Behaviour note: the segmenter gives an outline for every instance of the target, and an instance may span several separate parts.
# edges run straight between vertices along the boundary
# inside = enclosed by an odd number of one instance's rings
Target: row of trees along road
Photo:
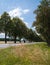
[[[6,33],[5,34],[5,43],[7,43],[6,35],[7,37],[7,35],[12,36],[13,36],[15,42],[16,44],[16,39],[17,35],[21,40],[22,36],[23,38],[26,33],[27,29],[27,28],[25,24],[24,23],[20,18],[16,17],[12,19],[11,18],[7,12],[5,12],[1,15],[0,22],[0,32]]]
[[[14,41],[16,43],[16,38],[19,37],[19,40],[21,40],[21,38],[25,38],[28,39],[29,41],[34,41],[34,40],[37,41],[35,40],[37,38],[38,39],[37,35],[35,36],[34,32],[31,30],[25,24],[20,18],[17,17],[15,17],[12,20],[11,18],[7,12],[5,12],[1,15],[1,17],[0,17],[0,31],[1,33],[5,33],[5,43],[7,43],[7,38],[6,38],[7,36],[10,36],[14,38]],[[40,41],[42,41],[42,39],[40,39]],[[39,41],[39,40],[38,41]]]
[[[35,27],[37,31],[37,32],[41,34],[41,37],[42,35],[44,40],[45,38],[45,42],[46,41],[48,46],[50,46],[50,0],[42,0],[40,3],[40,4],[37,9],[37,10],[34,11],[34,12],[36,15],[36,20],[33,24],[34,27],[35,25]]]

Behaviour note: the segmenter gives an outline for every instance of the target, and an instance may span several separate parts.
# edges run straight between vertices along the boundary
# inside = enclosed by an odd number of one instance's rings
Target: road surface
[[[34,42],[30,43],[18,43],[14,44],[16,43],[11,44],[13,43],[9,44],[11,43],[5,44],[0,44],[0,48],[5,48],[9,47],[14,46],[26,45],[34,44],[38,44],[40,42]]]

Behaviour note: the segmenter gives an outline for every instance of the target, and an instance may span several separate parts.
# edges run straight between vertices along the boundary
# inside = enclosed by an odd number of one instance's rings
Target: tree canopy
[[[1,31],[5,33],[5,44],[7,42],[6,38],[9,28],[10,30],[10,25],[9,24],[11,20],[11,18],[7,12],[5,12],[1,15],[0,22],[1,26],[0,27],[3,29]]]
[[[24,38],[27,32],[27,27],[23,21],[19,18],[18,17],[14,17],[12,20],[12,24],[13,24],[11,29],[10,34],[14,39],[15,44],[16,42],[16,38],[19,37],[19,39],[23,38],[23,36]]]
[[[34,12],[36,15],[36,20],[33,24],[33,27],[34,25],[38,33],[40,33],[45,39],[45,40],[48,44],[49,46],[50,44],[50,0],[42,0],[40,3],[40,4],[36,10]]]

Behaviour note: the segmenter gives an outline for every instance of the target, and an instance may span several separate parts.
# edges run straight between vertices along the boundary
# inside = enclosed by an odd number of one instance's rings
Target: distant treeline
[[[7,41],[14,41],[14,39],[7,38]],[[5,41],[5,38],[0,38],[0,41]],[[16,39],[16,41],[21,41],[18,39]]]

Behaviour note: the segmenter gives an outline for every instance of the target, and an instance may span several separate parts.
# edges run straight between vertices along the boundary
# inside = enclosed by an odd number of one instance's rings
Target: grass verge
[[[47,47],[46,43],[41,43],[43,44],[37,44],[27,45],[23,45],[15,47],[11,47],[4,49],[0,49],[0,65],[50,65],[50,48],[48,47]]]

